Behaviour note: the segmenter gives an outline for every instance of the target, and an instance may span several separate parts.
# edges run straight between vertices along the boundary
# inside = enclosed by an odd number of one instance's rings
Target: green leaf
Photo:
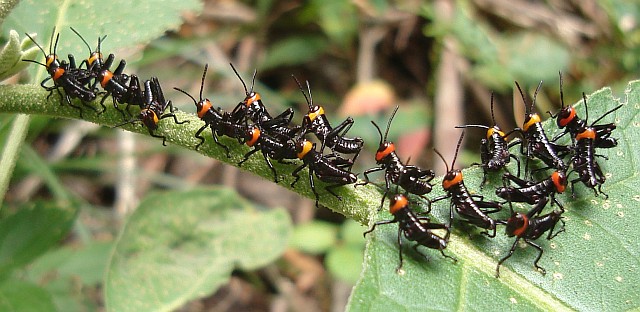
[[[0,276],[5,274],[11,270],[23,266],[45,252],[60,241],[67,234],[71,227],[75,218],[78,208],[69,204],[60,205],[56,205],[50,202],[36,202],[27,207],[21,209],[16,213],[0,221]]]
[[[261,71],[282,66],[288,66],[297,65],[312,61],[324,51],[327,45],[326,39],[320,37],[306,36],[304,37],[291,37],[275,43],[271,45],[266,54],[266,56],[260,67]]]
[[[363,231],[367,230],[367,228],[361,224],[350,219],[347,219],[343,224],[340,229],[340,237],[343,242],[350,245],[364,247],[365,240],[362,235]]]
[[[8,280],[0,284],[0,310],[10,312],[19,312],[44,311],[42,312],[56,311],[56,308],[49,293],[36,285],[18,280]]]
[[[166,311],[175,310],[187,301],[210,294],[227,281],[233,269],[252,270],[271,262],[284,252],[291,229],[288,213],[282,209],[266,211],[256,211],[234,192],[226,189],[201,189],[186,192],[182,191],[155,195],[147,198],[129,218],[117,240],[106,278],[105,297],[107,308],[113,311]]]
[[[333,224],[322,221],[312,221],[307,223],[301,224],[295,227],[290,244],[292,248],[308,253],[315,254],[325,253],[326,251],[337,243],[337,234],[338,228]]]
[[[114,245],[110,242],[93,242],[90,244],[79,248],[65,247],[59,248],[45,254],[30,265],[28,274],[30,279],[35,282],[37,281],[57,279],[66,279],[79,281],[84,285],[97,285],[102,281],[107,263],[108,258]]]
[[[102,282],[107,264],[113,246],[113,242],[91,242],[90,244],[80,247],[64,247],[53,250],[36,259],[25,273],[29,281],[38,284],[50,293],[58,311],[92,311],[98,309],[97,303],[89,299],[98,289]]]
[[[110,1],[52,0],[22,0],[4,20],[3,26],[21,33],[40,34],[38,41],[43,48],[47,50],[51,32],[54,27],[63,33],[57,47],[57,55],[64,56],[72,52],[79,60],[88,56],[88,50],[82,57],[81,51],[87,50],[83,42],[65,26],[72,26],[85,36],[88,42],[96,42],[99,35],[108,34],[110,39],[105,42],[102,48],[105,52],[120,48],[137,44],[145,44],[161,35],[168,29],[176,29],[182,22],[180,14],[186,10],[201,10],[202,5],[201,1],[195,0],[132,1],[118,0]],[[20,146],[26,134],[29,117],[22,115],[15,119],[10,139],[2,152],[0,160],[0,201],[4,197]],[[45,76],[44,66],[33,66],[33,81],[40,82]],[[4,16],[16,3],[12,1],[0,7],[0,15]],[[45,105],[53,105],[47,101]]]
[[[541,80],[556,80],[558,70],[562,70],[568,67],[570,63],[570,53],[567,48],[547,37],[537,34],[525,33],[517,36],[505,37],[501,37],[499,50],[501,54],[506,56],[504,62],[507,71],[514,77],[518,77],[519,82],[528,85],[536,84]]]
[[[317,22],[329,38],[333,41],[343,46],[349,43],[355,36],[358,30],[358,24],[359,18],[354,4],[348,1],[332,0],[327,1],[325,0],[315,0],[310,2],[311,6],[317,11]]]
[[[333,276],[343,281],[354,285],[358,280],[362,269],[363,253],[363,248],[361,247],[350,245],[340,245],[329,250],[325,259],[325,265]]]
[[[20,71],[28,66],[29,63],[21,61],[25,59],[33,59],[39,51],[31,41],[27,39],[20,40],[19,34],[15,31],[11,30],[9,35],[9,39],[0,52],[0,81],[4,80]],[[22,50],[28,47],[30,48],[25,51]]]
[[[203,3],[197,0],[130,1],[122,0],[106,1],[56,0],[23,0],[15,8],[7,18],[4,26],[10,29],[14,29],[21,33],[38,33],[38,42],[49,54],[48,45],[52,29],[56,26],[56,31],[61,33],[56,53],[61,57],[66,59],[66,54],[71,53],[81,60],[87,57],[89,52],[83,42],[68,27],[74,27],[94,49],[97,44],[97,36],[108,35],[102,47],[102,51],[108,53],[117,48],[132,46],[136,44],[145,44],[162,35],[167,29],[177,29],[182,23],[181,14],[186,11],[200,11]]]
[[[615,121],[618,127],[613,136],[619,139],[617,148],[597,150],[609,160],[598,160],[608,179],[602,188],[610,197],[595,197],[593,192],[580,183],[575,184],[576,199],[571,199],[571,191],[557,196],[567,210],[565,214],[566,230],[551,241],[543,239],[536,240],[545,250],[539,264],[547,269],[546,277],[533,269],[533,262],[537,253],[536,249],[518,247],[513,256],[502,265],[500,278],[494,278],[496,262],[505,255],[514,240],[501,234],[493,240],[478,234],[471,236],[456,228],[445,252],[458,258],[457,265],[441,256],[437,250],[419,249],[431,259],[427,262],[408,247],[414,244],[405,240],[403,272],[396,273],[395,269],[398,264],[397,224],[382,225],[368,236],[363,275],[353,291],[348,307],[350,311],[393,310],[423,311],[428,310],[535,310],[558,311],[562,310],[617,311],[638,309],[640,305],[640,294],[637,290],[640,280],[639,268],[640,256],[640,231],[636,230],[640,219],[639,163],[640,137],[640,80],[629,83],[624,107],[604,119],[601,123]],[[620,103],[607,87],[588,96],[589,117],[592,121]],[[477,191],[482,170],[473,168],[465,170],[466,186]],[[433,210],[435,222],[447,220],[448,200],[434,205]],[[491,184],[485,186],[482,194],[494,199],[490,190],[501,184],[498,175],[490,177]],[[544,121],[548,136],[556,134],[555,121]],[[387,212],[380,214],[370,222],[391,218]],[[438,187],[429,197],[444,194]],[[584,119],[583,106],[580,102],[576,106]],[[507,208],[498,218],[507,218]]]

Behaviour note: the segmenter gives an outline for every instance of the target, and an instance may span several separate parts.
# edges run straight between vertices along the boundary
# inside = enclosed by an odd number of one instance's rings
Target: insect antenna
[[[199,100],[202,101],[203,97],[203,89],[205,81],[206,75],[208,68],[208,63],[206,63],[204,69],[203,74],[201,79],[201,83],[199,93]]]
[[[307,81],[306,81],[309,94],[309,97],[307,97],[307,94],[303,88],[302,85],[297,78],[293,75],[291,75],[292,77],[295,81],[299,88],[299,89],[305,98],[306,102],[308,105],[310,112],[313,108],[313,101],[311,96],[311,92],[310,85],[307,79]]]
[[[518,82],[516,80],[515,83],[519,92],[520,93],[523,100],[523,101],[525,108],[525,114],[527,115],[531,113],[531,112],[527,103],[524,93],[521,88]]]
[[[72,27],[69,28],[83,41],[83,42],[88,49],[91,54],[91,48],[88,43],[78,31]],[[100,42],[100,37],[99,39],[99,44]]]
[[[249,93],[249,92],[246,85],[244,81],[236,69],[231,62],[230,65],[232,68],[237,77],[238,77],[243,85],[244,91],[245,89],[245,93],[248,97]]]
[[[564,109],[565,107],[563,91],[563,81],[562,72],[559,72],[560,88],[561,105],[561,109]]]
[[[537,95],[541,89],[541,88],[543,81],[541,80],[538,85],[534,93],[534,95],[530,106],[529,113],[531,113],[535,104],[537,96]]]
[[[457,145],[456,150],[454,156],[451,167],[452,171],[455,167],[455,164],[458,154],[462,141],[464,137],[464,132],[463,130],[457,143]]]
[[[491,94],[490,105],[490,109],[493,125],[494,126],[496,126],[496,122],[494,112],[494,93],[492,90]],[[487,128],[489,128],[488,126]]]
[[[399,108],[399,106],[396,106],[388,122],[386,130],[385,129],[384,141],[387,141],[387,139],[391,124]]]
[[[41,50],[41,51],[45,57],[46,60],[47,55],[43,48],[34,40],[32,36],[27,33],[24,34]],[[29,60],[25,59],[23,61],[35,63],[46,67],[46,65],[37,61],[33,60]]]
[[[59,33],[56,35],[55,44],[53,46],[53,50],[52,54],[56,56],[57,46],[59,39],[60,34]],[[52,35],[50,45],[50,52],[51,50],[51,45],[53,42],[53,37],[54,33],[52,33]],[[54,30],[55,32],[55,27]]]
[[[252,81],[250,91],[249,95],[250,94],[252,94],[254,89],[255,81],[257,74],[257,69],[254,69],[253,75],[252,77]]]
[[[588,121],[588,110],[586,96],[584,92],[582,93],[583,97],[583,101],[585,106],[585,123],[589,122]],[[596,122],[605,116],[607,115],[605,114],[599,118]],[[595,122],[594,123],[595,125]]]
[[[446,172],[449,172],[450,170],[448,164],[443,156],[438,150],[434,148],[434,151],[440,158],[444,163],[446,167]]]
[[[375,127],[377,130],[379,134],[380,139],[379,144],[379,146],[382,146],[383,144],[383,136],[381,131],[378,125],[372,120],[371,122]]]

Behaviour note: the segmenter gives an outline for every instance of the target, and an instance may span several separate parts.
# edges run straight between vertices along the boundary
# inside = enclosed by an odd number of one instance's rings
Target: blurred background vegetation
[[[334,125],[351,116],[357,121],[349,134],[365,138],[367,151],[361,153],[355,173],[371,167],[379,138],[369,120],[384,126],[393,107],[401,105],[389,135],[399,146],[399,154],[413,163],[443,172],[443,164],[432,156],[433,146],[451,160],[459,130],[453,126],[464,124],[491,124],[490,93],[495,92],[495,121],[506,131],[518,126],[524,114],[520,95],[513,92],[515,79],[531,93],[540,80],[545,80],[537,101],[537,112],[555,111],[559,106],[558,71],[563,72],[565,100],[569,105],[581,99],[581,95],[609,85],[620,95],[629,80],[637,79],[640,59],[640,7],[634,0],[510,0],[410,1],[362,0],[259,1],[205,0],[202,14],[185,12],[183,26],[136,50],[112,51],[128,61],[127,71],[143,77],[158,76],[168,97],[182,110],[192,113],[194,104],[171,88],[176,86],[196,95],[205,62],[210,66],[204,91],[214,104],[230,111],[244,96],[242,85],[229,66],[232,62],[249,85],[254,68],[258,71],[255,87],[273,114],[292,106],[296,111],[295,122],[307,111],[306,103],[291,75],[310,82],[315,105],[322,105]],[[312,202],[281,187],[191,151],[161,146],[157,140],[78,121],[34,117],[29,132],[27,154],[18,163],[4,205],[12,208],[34,200],[56,198],[62,191],[84,203],[71,233],[60,246],[31,265],[31,278],[50,285],[50,291],[64,297],[68,306],[78,310],[94,310],[102,306],[100,278],[106,264],[106,256],[124,217],[151,191],[161,189],[184,189],[199,185],[221,185],[235,189],[260,207],[287,207],[296,226],[291,245],[278,262],[256,272],[235,272],[228,283],[210,297],[187,304],[183,311],[272,310],[338,311],[344,308],[352,286],[358,278],[364,241],[361,227],[325,209],[316,210]],[[483,131],[468,131],[461,166],[480,160],[477,154]],[[75,261],[58,266],[58,276],[48,276],[42,272],[73,252]],[[89,42],[106,33],[85,34]],[[14,77],[12,83],[27,77]],[[50,171],[56,178],[41,173]]]

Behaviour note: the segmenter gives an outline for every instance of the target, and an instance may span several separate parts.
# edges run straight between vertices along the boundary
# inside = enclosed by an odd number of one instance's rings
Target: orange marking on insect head
[[[448,175],[449,177],[449,173],[445,176],[442,183],[443,189],[447,190],[463,181],[463,175],[461,171],[458,170],[454,172],[449,172],[453,174],[454,176],[451,178],[447,178]]]
[[[407,207],[408,205],[408,201],[407,197],[402,194],[397,194],[391,199],[390,203],[390,207],[389,210],[392,215],[395,215],[398,211]]]
[[[56,60],[57,56],[52,54],[46,57],[46,60],[45,64],[48,69],[55,60]]]
[[[525,132],[528,131],[529,128],[535,124],[541,122],[541,119],[539,115],[534,113],[530,115],[529,115],[524,124],[523,125],[523,129]]]
[[[524,214],[520,214],[519,212],[519,216],[523,219],[523,223],[522,226],[519,227],[514,230],[513,233],[515,236],[520,237],[524,234],[528,227],[528,217]],[[512,221],[513,216],[509,221]]]
[[[90,57],[87,59],[87,63],[90,65],[92,65],[96,60],[101,59],[102,59],[102,53],[93,52]]]
[[[212,104],[209,99],[205,99],[202,103],[202,105],[198,112],[198,117],[202,119],[212,106]]]
[[[317,107],[317,110],[313,111],[314,112],[309,112],[307,116],[308,116],[311,121],[315,120],[317,117],[325,114],[323,107]]]
[[[60,78],[65,72],[66,71],[62,68],[57,68],[52,76],[52,77],[54,81]]]
[[[496,126],[492,127],[487,130],[487,139],[490,139],[493,134],[496,133],[501,137],[504,137],[505,135],[506,134],[502,131]]]
[[[567,183],[567,179],[565,174],[561,172],[557,171],[555,171],[554,173],[553,171],[551,178],[555,187],[556,187],[556,191],[559,193],[563,193],[565,190]]]
[[[376,153],[375,158],[377,162],[379,162],[395,151],[395,145],[391,142],[387,142],[387,143],[382,145],[378,150]]]
[[[102,73],[102,77],[103,77],[101,81],[101,86],[104,88],[107,84],[112,78],[113,77],[113,73],[112,72],[108,70],[104,70]]]
[[[251,93],[246,100],[246,106],[249,106],[253,104],[254,102],[262,100],[261,99],[261,97],[259,93]]]
[[[567,117],[561,118],[559,119],[558,124],[561,128],[564,127],[574,119],[576,115],[576,110],[572,107],[568,107],[567,110],[569,111],[569,115]]]
[[[251,147],[256,144],[259,138],[260,138],[261,132],[258,128],[254,127],[251,131],[250,133],[251,135],[251,139],[245,143],[249,146],[250,147]]]
[[[304,141],[302,148],[301,147],[300,152],[297,153],[297,157],[300,159],[304,158],[312,149],[313,148],[313,144],[309,141],[305,140]]]

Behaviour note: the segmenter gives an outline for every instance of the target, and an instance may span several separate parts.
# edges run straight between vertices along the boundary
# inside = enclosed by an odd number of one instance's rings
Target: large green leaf
[[[175,192],[152,196],[144,201],[130,217],[117,240],[106,278],[105,297],[107,308],[113,311],[167,311],[176,309],[189,300],[205,296],[211,293],[227,281],[234,268],[254,269],[271,262],[281,254],[286,246],[291,229],[289,217],[285,210],[256,211],[234,192],[226,189],[207,189],[184,192]]]
[[[43,312],[56,311],[50,294],[45,290],[36,285],[18,280],[7,280],[0,284],[0,310],[8,312]]]
[[[89,299],[101,285],[109,257],[113,247],[113,242],[94,242],[83,246],[65,247],[58,248],[47,253],[33,261],[25,275],[28,280],[39,285],[51,295],[54,303],[58,310],[67,312],[80,311],[93,311],[98,309],[98,303]]]
[[[551,241],[541,239],[537,240],[545,251],[539,264],[547,269],[546,277],[533,269],[532,263],[537,253],[533,248],[518,248],[513,256],[502,265],[500,278],[494,278],[496,262],[505,255],[514,239],[499,234],[494,240],[478,235],[470,236],[459,229],[455,230],[446,252],[458,258],[457,265],[442,257],[436,250],[421,250],[431,258],[428,262],[406,247],[404,271],[396,274],[395,269],[398,263],[397,225],[382,225],[368,237],[362,276],[353,293],[348,307],[350,311],[393,310],[423,311],[428,310],[538,310],[557,311],[562,310],[619,311],[640,308],[640,292],[636,289],[640,282],[640,231],[636,230],[640,219],[640,196],[638,175],[640,128],[640,80],[628,85],[626,104],[616,112],[605,118],[603,122],[615,121],[618,127],[614,134],[620,140],[617,148],[597,150],[609,160],[598,159],[607,177],[603,190],[610,198],[595,197],[593,192],[580,183],[576,184],[576,199],[572,199],[570,191],[557,197],[568,210],[565,214],[566,230]],[[613,96],[610,89],[606,88],[591,94],[588,99],[590,121],[595,119],[619,103]],[[465,170],[467,186],[477,192],[481,170],[473,168]],[[435,220],[444,221],[449,206],[447,202],[434,205]],[[491,183],[481,192],[492,198],[493,188],[499,184],[499,177],[493,175]],[[554,121],[546,121],[549,137],[556,133]],[[379,214],[374,221],[391,218],[387,212]],[[579,102],[580,116],[584,118],[584,106]],[[438,187],[433,196],[442,195],[442,190]],[[506,218],[507,210],[499,218]]]
[[[27,207],[23,208],[16,213],[0,221],[0,275],[5,274],[11,270],[22,266],[28,263],[40,255],[59,242],[69,231],[75,219],[77,207],[69,204],[63,205],[56,205],[52,203],[41,202],[37,202]]]
[[[69,26],[74,27],[88,41],[92,48],[96,46],[98,36],[108,35],[102,48],[103,52],[110,53],[112,49],[147,43],[153,39],[159,37],[168,29],[176,29],[182,22],[180,12],[200,10],[202,5],[201,1],[195,0],[129,1],[122,0],[106,1],[92,1],[70,0],[61,1],[51,0],[23,0],[14,9],[4,22],[4,29],[13,29],[21,33],[38,33],[38,43],[48,52],[48,45],[52,27],[56,26],[57,32],[61,32],[57,53],[60,57],[66,59],[67,53],[72,53],[80,60],[88,56],[88,49],[74,33],[70,31]]]
[[[98,36],[109,35],[102,48],[102,52],[109,53],[117,49],[146,43],[160,36],[168,29],[176,29],[181,23],[180,13],[187,10],[201,10],[202,1],[192,0],[135,1],[116,0],[112,1],[50,0],[22,0],[3,21],[4,29],[14,30],[21,34],[26,32],[39,35],[36,39],[48,54],[49,38],[53,28],[62,33],[56,51],[61,58],[66,59],[66,54],[73,53],[78,61],[87,57],[89,52],[80,39],[68,29],[72,26],[80,32],[95,50]],[[0,159],[0,200],[4,197],[19,150],[26,133],[29,117],[21,115],[15,119],[10,138],[2,151]],[[32,66],[33,81],[38,83],[47,75],[43,66]],[[16,1],[11,1],[1,8],[9,10]],[[37,61],[43,62],[42,55]]]

